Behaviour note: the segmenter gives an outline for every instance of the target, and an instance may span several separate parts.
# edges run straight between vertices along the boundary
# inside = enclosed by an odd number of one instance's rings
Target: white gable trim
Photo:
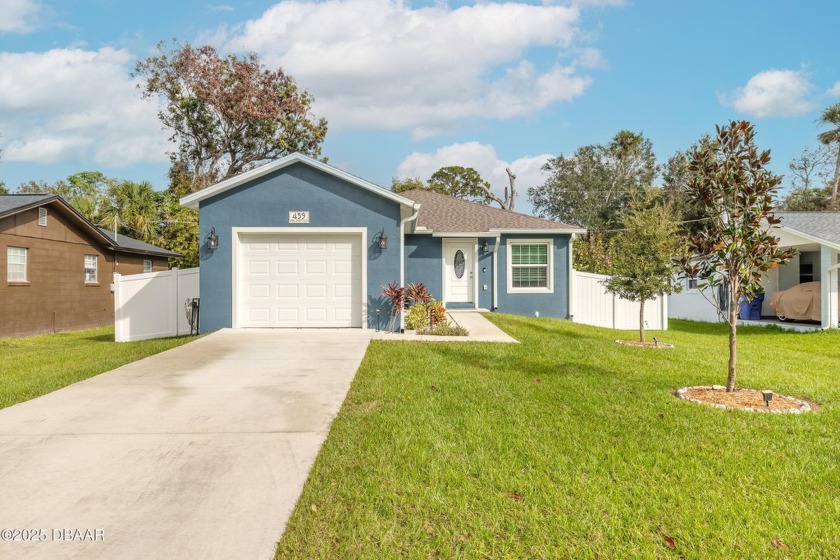
[[[823,245],[836,250],[840,250],[840,245],[816,236],[802,232],[787,226],[781,225],[777,225],[770,230],[777,229],[788,232],[805,240]]]
[[[380,196],[416,210],[421,204],[332,166],[300,153],[296,152],[282,158],[253,169],[184,197],[180,201],[181,205],[198,211],[200,202],[232,189],[236,188],[248,182],[296,163],[302,163],[362,188]]]

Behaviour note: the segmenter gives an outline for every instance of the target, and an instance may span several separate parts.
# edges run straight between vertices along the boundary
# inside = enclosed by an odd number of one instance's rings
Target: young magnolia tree
[[[791,249],[783,250],[778,247],[778,240],[768,229],[781,221],[773,215],[773,198],[781,179],[765,168],[770,161],[770,150],[759,151],[754,142],[756,129],[747,121],[731,121],[726,127],[717,126],[715,140],[694,150],[689,166],[692,179],[686,188],[686,199],[705,217],[696,233],[690,236],[688,247],[690,254],[682,258],[682,267],[686,276],[697,276],[699,289],[728,285],[729,358],[727,392],[735,389],[737,354],[737,321],[738,305],[742,296],[751,299],[762,290],[762,279],[769,270],[789,261],[796,251]]]
[[[644,309],[647,301],[679,289],[679,285],[674,286],[674,260],[684,244],[678,234],[678,225],[672,209],[663,202],[657,202],[649,195],[632,203],[623,221],[624,228],[615,239],[611,275],[604,283],[605,289],[623,298],[640,303],[639,322],[639,341],[645,343]]]

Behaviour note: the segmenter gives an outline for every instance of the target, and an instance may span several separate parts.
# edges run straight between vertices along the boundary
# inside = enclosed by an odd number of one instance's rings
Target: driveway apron
[[[229,329],[0,411],[0,531],[0,558],[166,559],[205,558],[270,559],[316,456],[343,401],[370,340],[370,330],[233,330]],[[18,540],[6,540],[15,529]]]

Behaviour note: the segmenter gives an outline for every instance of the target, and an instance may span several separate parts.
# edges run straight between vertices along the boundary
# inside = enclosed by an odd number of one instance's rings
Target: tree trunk
[[[510,195],[509,200],[506,200],[507,206],[506,210],[514,211],[515,207],[516,186],[515,185],[516,176],[509,167],[505,169],[509,179],[510,191]],[[508,198],[507,195],[507,188],[506,191],[506,199]]]
[[[643,298],[640,303],[639,326],[639,335],[641,343],[645,343],[644,315],[645,304],[645,300]]]
[[[829,204],[829,208],[833,211],[836,207],[838,194],[838,190],[840,187],[840,145],[838,145],[838,151],[835,166],[835,172],[834,181],[832,187],[831,195]]]
[[[731,392],[735,390],[736,372],[737,346],[737,322],[739,309],[737,291],[734,286],[730,285],[729,331],[729,356],[727,385],[726,392]]]

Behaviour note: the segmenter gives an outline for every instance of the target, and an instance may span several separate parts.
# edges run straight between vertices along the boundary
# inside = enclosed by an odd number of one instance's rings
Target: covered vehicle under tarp
[[[798,320],[821,321],[821,282],[806,282],[786,290],[773,293],[769,304],[779,319],[793,319]]]

